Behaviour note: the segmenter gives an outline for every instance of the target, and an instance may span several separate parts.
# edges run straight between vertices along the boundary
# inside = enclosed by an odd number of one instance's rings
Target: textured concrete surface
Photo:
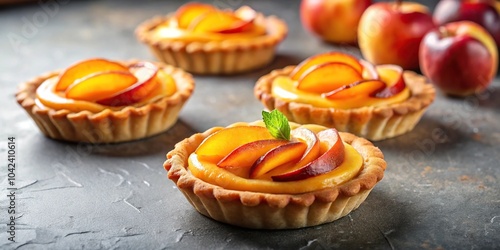
[[[14,93],[18,84],[41,73],[66,66],[76,61],[91,57],[105,57],[119,60],[134,58],[153,60],[146,47],[136,41],[133,31],[137,25],[148,18],[175,10],[184,1],[59,1],[58,7],[49,11],[39,4],[0,8],[0,153],[2,162],[0,172],[0,248],[40,249],[288,249],[368,248],[373,249],[500,249],[500,77],[484,94],[464,99],[452,99],[440,94],[416,128],[403,136],[376,143],[384,152],[388,163],[387,174],[357,211],[333,223],[299,230],[270,231],[248,230],[222,224],[203,217],[195,211],[167,177],[162,165],[166,153],[181,139],[214,126],[259,119],[262,106],[253,96],[253,86],[258,77],[274,69],[296,63],[313,54],[333,50],[348,51],[359,55],[357,48],[330,45],[321,42],[303,30],[298,17],[298,1],[214,1],[228,6],[248,4],[267,14],[276,14],[286,20],[290,29],[289,37],[279,48],[277,59],[266,68],[237,76],[223,77],[196,76],[197,87],[192,98],[181,112],[179,121],[171,130],[158,136],[135,142],[112,145],[84,145],[54,141],[43,136],[29,117],[15,102]],[[7,139],[11,135],[17,139],[16,199],[16,243],[8,242],[9,204],[7,176]]]

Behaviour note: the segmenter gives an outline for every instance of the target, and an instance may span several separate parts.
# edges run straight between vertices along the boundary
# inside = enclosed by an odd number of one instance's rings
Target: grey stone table
[[[153,60],[146,47],[137,41],[133,33],[134,27],[148,18],[175,10],[183,1],[59,1],[56,8],[48,9],[39,4],[0,7],[0,158],[2,162],[0,172],[0,248],[39,249],[319,249],[341,248],[346,249],[364,248],[375,249],[500,249],[500,81],[499,77],[484,94],[464,99],[453,99],[440,94],[416,128],[411,132],[396,138],[375,143],[384,151],[388,164],[385,177],[358,210],[333,223],[297,230],[268,231],[243,229],[216,222],[197,213],[167,177],[162,167],[166,154],[177,141],[213,126],[259,119],[262,106],[253,96],[253,86],[258,77],[273,69],[296,63],[313,54],[333,50],[347,51],[359,55],[357,48],[338,46],[323,43],[303,30],[298,17],[298,1],[252,1],[228,0],[214,1],[231,6],[248,4],[265,13],[280,15],[290,26],[290,35],[279,48],[276,60],[266,68],[241,75],[224,77],[196,76],[197,87],[194,94],[181,113],[179,121],[167,132],[149,139],[114,145],[81,145],[51,140],[43,136],[15,101],[14,93],[18,84],[41,73],[66,66],[76,61],[91,57],[105,57],[119,60],[134,58]],[[7,171],[8,137],[15,137],[17,146],[16,193],[16,243],[8,241],[9,205]]]

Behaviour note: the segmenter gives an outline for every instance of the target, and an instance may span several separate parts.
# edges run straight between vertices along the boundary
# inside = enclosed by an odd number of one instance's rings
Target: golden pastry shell
[[[407,87],[411,90],[411,96],[405,101],[388,105],[373,107],[365,107],[349,109],[342,109],[315,107],[310,104],[286,101],[272,96],[272,85],[275,78],[279,76],[289,76],[296,66],[288,66],[282,69],[274,70],[268,74],[261,77],[257,82],[254,89],[254,94],[262,103],[267,109],[272,110],[276,109],[282,112],[291,121],[303,124],[311,123],[335,128],[341,131],[348,132],[375,141],[391,138],[405,133],[412,130],[418,122],[430,104],[434,101],[435,95],[435,90],[431,83],[423,76],[411,71],[405,71],[403,74]]]
[[[126,106],[118,110],[106,109],[95,114],[89,111],[72,112],[66,109],[58,110],[46,107],[41,107],[36,104],[36,89],[46,80],[59,74],[61,70],[54,71],[43,74],[21,84],[16,94],[17,101],[31,117],[44,135],[53,139],[77,142],[94,143],[111,143],[135,140],[155,135],[168,130],[177,121],[179,112],[194,90],[195,84],[191,75],[177,68],[161,63],[154,63],[174,78],[177,88],[177,92],[168,97],[164,97],[142,106]],[[120,63],[127,65],[137,62],[137,60]]]
[[[336,220],[348,214],[359,206],[363,202],[374,187],[383,177],[386,166],[383,153],[369,141],[349,133],[339,132],[342,140],[351,145],[362,155],[364,160],[362,169],[356,177],[340,185],[301,194],[276,194],[231,190],[226,189],[204,181],[192,175],[188,169],[188,156],[195,151],[202,141],[210,135],[222,129],[222,127],[214,127],[202,133],[198,133],[176,144],[174,149],[167,154],[167,159],[164,166],[168,173],[168,178],[172,180],[194,208],[203,215],[221,222],[248,228],[269,229],[300,228],[322,224]],[[300,125],[291,123],[293,128]],[[246,123],[238,123],[239,127]]]
[[[222,41],[212,41],[208,42],[200,41],[183,41],[168,39],[157,39],[151,35],[151,31],[172,18],[173,12],[165,16],[158,16],[144,22],[137,27],[135,32],[138,40],[147,45],[158,60],[181,68],[189,72],[199,74],[235,74],[260,68],[270,63],[274,58],[277,45],[286,37],[288,30],[285,22],[274,16],[265,17],[259,13],[257,22],[261,23],[266,26],[268,34],[258,37],[246,40],[240,40],[234,41],[230,39]]]

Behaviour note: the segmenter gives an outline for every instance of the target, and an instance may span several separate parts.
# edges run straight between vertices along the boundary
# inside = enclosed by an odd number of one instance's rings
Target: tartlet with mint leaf
[[[225,127],[215,127],[193,135],[176,144],[175,148],[167,154],[167,159],[164,165],[169,177],[199,213],[218,221],[242,227],[260,229],[278,229],[307,227],[334,221],[348,214],[355,209],[363,202],[374,187],[383,177],[386,165],[382,152],[369,141],[349,133],[342,133],[334,129],[312,124],[302,125],[289,122],[283,114],[276,110],[270,112],[263,111],[263,120],[247,123],[235,123]]]

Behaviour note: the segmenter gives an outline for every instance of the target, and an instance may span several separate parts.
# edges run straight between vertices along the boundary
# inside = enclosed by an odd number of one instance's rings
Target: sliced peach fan
[[[175,19],[177,22],[178,27],[181,28],[185,29],[189,26],[192,21],[201,15],[206,14],[204,13],[212,12],[217,10],[216,8],[208,4],[199,3],[195,2],[191,2],[193,3],[188,3],[182,6],[176,11],[175,15]]]
[[[169,177],[198,212],[217,221],[239,226],[258,229],[277,229],[309,227],[334,221],[350,213],[362,203],[376,184],[382,179],[386,164],[381,151],[368,141],[347,133],[339,133],[326,127],[310,124],[302,125],[295,123],[289,123],[291,130],[288,137],[288,129],[276,131],[276,126],[269,126],[269,117],[262,116],[264,120],[250,123],[236,123],[224,128],[220,127],[212,128],[202,133],[195,134],[176,144],[175,148],[167,154],[167,160],[164,165]],[[200,146],[217,149],[227,141],[238,140],[240,128],[247,132],[265,126],[270,128],[271,133],[279,138],[288,138],[284,144],[280,142],[276,144],[275,148],[285,145],[305,144],[306,149],[300,154],[298,162],[291,164],[286,163],[255,179],[249,178],[249,168],[245,167],[247,174],[243,176],[243,171],[238,175],[212,162],[200,160],[195,151]],[[254,149],[259,145],[268,145],[270,139],[257,140],[246,142],[236,148],[234,152],[246,151],[245,155],[253,157]],[[298,169],[308,177],[297,180],[273,180],[272,176],[286,175],[282,177],[301,176],[292,172]],[[307,169],[315,171],[303,171],[303,166],[296,169],[292,166],[310,157],[305,166],[317,165]],[[219,133],[225,133],[224,137],[218,136],[217,141],[209,139]],[[317,166],[338,165],[332,170]],[[284,124],[279,117],[274,124]],[[265,150],[259,150],[259,154],[266,155]],[[333,151],[342,154],[332,156]],[[231,132],[221,132],[230,129]],[[209,143],[208,147],[202,145]]]
[[[300,63],[291,74],[291,78],[294,80],[299,80],[308,69],[316,65],[319,65],[330,62],[344,63],[354,68],[355,71],[360,72],[363,70],[363,66],[360,63],[358,59],[350,55],[344,53],[338,52],[330,52],[327,53],[316,55],[309,58]]]
[[[63,91],[67,89],[76,79],[80,79],[91,74],[96,73],[110,71],[128,71],[128,68],[123,65],[119,63],[100,58],[95,58],[82,61],[70,66],[66,70],[61,73],[59,80],[55,88],[56,91]]]
[[[222,187],[235,190],[278,193],[299,192],[306,192],[312,189],[321,189],[322,185],[339,184],[355,176],[362,166],[362,158],[354,149],[342,142],[336,130],[332,129],[317,131],[304,127],[293,129],[291,141],[273,138],[266,128],[259,126],[235,126],[219,130],[206,138],[189,158],[189,170],[199,178]]]
[[[291,75],[291,79],[296,81],[296,89],[304,91],[324,94],[333,91],[339,92],[348,89],[344,86],[352,86],[357,85],[360,81],[371,80],[378,80],[388,87],[394,85],[393,82],[400,81],[403,86],[404,82],[402,75],[403,69],[396,65],[386,65],[372,66],[369,62],[360,60],[350,55],[338,52],[331,52],[313,56],[305,60],[295,68]],[[381,88],[367,89],[370,93],[367,94],[373,96],[382,98],[391,96],[401,92],[404,88],[398,87],[397,91],[393,91],[392,95],[387,94],[382,97],[377,95],[377,92],[382,90]],[[362,93],[363,89],[359,88],[357,92]]]
[[[227,9],[219,9],[215,6],[203,3],[191,2],[180,7],[175,12],[149,19],[137,27],[136,35],[139,40],[147,45],[158,60],[181,68],[189,72],[199,74],[234,74],[257,69],[269,64],[275,56],[276,48],[285,38],[288,32],[287,23],[273,15],[267,16],[247,6],[243,6],[235,10]]]
[[[228,169],[246,167],[250,167],[263,155],[267,152],[277,147],[288,143],[288,140],[265,139],[267,140],[258,140],[244,144],[238,147],[233,150],[217,163],[218,166],[224,168]],[[248,151],[255,152],[248,156]]]
[[[264,29],[257,29],[254,21],[257,16],[257,12],[248,6],[244,6],[234,11],[216,9],[216,7],[206,4],[194,2],[192,3],[188,3],[182,6],[175,12],[173,20],[169,23],[169,27],[182,29],[188,32],[201,33],[235,34],[240,33],[253,33],[257,36],[266,34]]]
[[[330,52],[313,56],[305,60],[293,69],[288,77],[278,77],[273,84],[272,89],[273,94],[277,97],[286,100],[304,103],[308,103],[318,107],[327,107],[347,109],[368,106],[386,105],[392,103],[403,101],[409,97],[410,93],[405,83],[403,76],[403,69],[396,65],[381,65],[375,66],[366,61],[358,59],[350,55],[339,52]]]
[[[162,96],[168,96],[172,94],[176,91],[176,86],[173,78],[161,70],[154,64],[147,62],[138,62],[128,66],[115,62],[104,59],[97,58],[79,62],[69,67],[58,76],[46,80],[37,90],[37,99],[43,105],[57,109],[67,109],[73,111],[84,110],[88,110],[92,112],[97,112],[105,108],[101,105],[115,107],[131,105]]]
[[[141,139],[162,133],[172,127],[178,119],[179,112],[191,96],[195,86],[194,78],[188,73],[178,68],[158,62],[142,62],[137,60],[125,61],[112,61],[100,58],[96,58],[78,62],[63,70],[56,70],[45,73],[20,84],[16,96],[17,101],[33,120],[44,135],[52,139],[75,142],[94,143],[116,143]]]
[[[159,40],[168,39],[190,42],[198,42],[221,41],[229,39],[248,39],[261,36],[266,35],[266,28],[254,20],[260,15],[254,10],[248,6],[244,6],[234,11],[225,10],[221,10],[207,4],[193,2],[181,6],[173,15],[158,25],[152,32],[152,36]]]

